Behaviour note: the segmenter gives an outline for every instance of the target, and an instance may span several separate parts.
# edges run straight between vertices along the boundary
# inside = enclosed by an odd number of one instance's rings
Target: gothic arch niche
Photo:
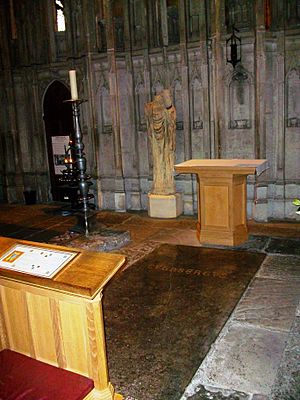
[[[176,79],[173,83],[173,102],[175,106],[176,112],[176,129],[179,130],[183,130],[184,128],[183,108],[182,97],[182,86],[180,80]]]
[[[69,138],[72,138],[74,130],[73,126],[72,107],[70,102],[67,103],[63,101],[70,99],[71,95],[69,89],[62,83],[56,80],[48,86],[44,95],[43,104],[43,114],[46,136],[49,169],[50,175],[52,197],[54,201],[71,201],[65,189],[59,179],[64,168],[65,170],[64,161],[65,155],[64,148],[65,144],[67,146],[69,142]]]
[[[154,96],[159,94],[164,89],[163,85],[160,81],[156,81],[153,85],[152,90]]]
[[[203,106],[202,87],[200,79],[198,77],[194,77],[191,83],[191,106],[192,110],[191,114],[192,118],[192,129],[194,130],[203,129],[203,122],[202,118],[203,114]]]
[[[229,85],[228,94],[229,92],[229,122],[228,129],[251,129],[251,118],[252,114],[251,105],[251,83],[250,78],[247,72],[240,66],[238,66],[233,73],[230,80]]]
[[[112,9],[114,25],[115,37],[116,44],[115,42],[116,50],[119,51],[124,51],[124,16],[123,1],[121,0],[114,0],[113,3]]]
[[[112,119],[111,108],[112,110],[111,103],[111,97],[107,85],[103,84],[100,89],[99,91],[100,95],[100,103],[101,117],[102,133],[111,133],[112,131]]]
[[[113,136],[114,123],[112,111],[112,99],[108,82],[106,78],[106,71],[100,71],[99,84],[97,90],[97,105],[99,112],[97,113],[98,119],[99,134],[98,161],[97,159],[99,176],[111,177],[115,175],[115,162],[114,158],[115,154],[114,149],[114,134]]]
[[[135,95],[136,101],[136,114],[138,129],[140,131],[146,131],[146,122],[144,108],[145,108],[145,104],[148,102],[147,97],[146,91],[144,83],[141,80],[136,86],[135,92],[136,96]]]
[[[300,74],[299,70],[293,68],[287,75],[286,82],[286,105],[287,109],[286,111],[287,115],[286,124],[288,128],[300,127]]]
[[[129,19],[130,17],[131,32],[133,44],[133,49],[142,49],[147,39],[146,36],[146,31],[147,27],[146,22],[145,8],[144,5],[143,0],[131,0],[129,3],[130,10]]]
[[[226,24],[228,33],[232,31],[232,25],[239,29],[244,30],[251,29],[253,26],[253,0],[226,0],[225,11]]]

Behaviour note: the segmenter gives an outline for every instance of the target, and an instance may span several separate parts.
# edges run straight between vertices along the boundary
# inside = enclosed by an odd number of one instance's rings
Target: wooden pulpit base
[[[201,244],[210,244],[235,246],[247,241],[248,237],[246,204],[247,202],[247,175],[251,174],[260,173],[267,168],[267,164],[266,160],[230,160],[211,159],[207,160],[190,160],[174,166],[177,173],[193,173],[197,174],[198,186],[198,213],[197,236]]]

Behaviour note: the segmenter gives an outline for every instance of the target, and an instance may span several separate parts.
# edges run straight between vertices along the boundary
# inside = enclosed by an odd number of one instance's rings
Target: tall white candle
[[[77,82],[76,79],[76,70],[70,70],[69,73],[70,84],[71,92],[71,99],[74,100],[78,100]]]

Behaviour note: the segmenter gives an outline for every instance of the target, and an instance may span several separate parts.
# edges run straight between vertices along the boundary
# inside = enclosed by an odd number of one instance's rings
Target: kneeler
[[[0,351],[0,400],[83,400],[94,387],[93,381],[86,377],[42,362],[8,349]]]

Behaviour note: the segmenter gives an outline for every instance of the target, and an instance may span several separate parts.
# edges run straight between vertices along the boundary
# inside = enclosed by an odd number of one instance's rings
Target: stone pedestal
[[[148,195],[148,216],[155,218],[175,218],[180,215],[183,211],[183,202],[181,193],[177,193],[173,195],[158,195],[150,193]]]

